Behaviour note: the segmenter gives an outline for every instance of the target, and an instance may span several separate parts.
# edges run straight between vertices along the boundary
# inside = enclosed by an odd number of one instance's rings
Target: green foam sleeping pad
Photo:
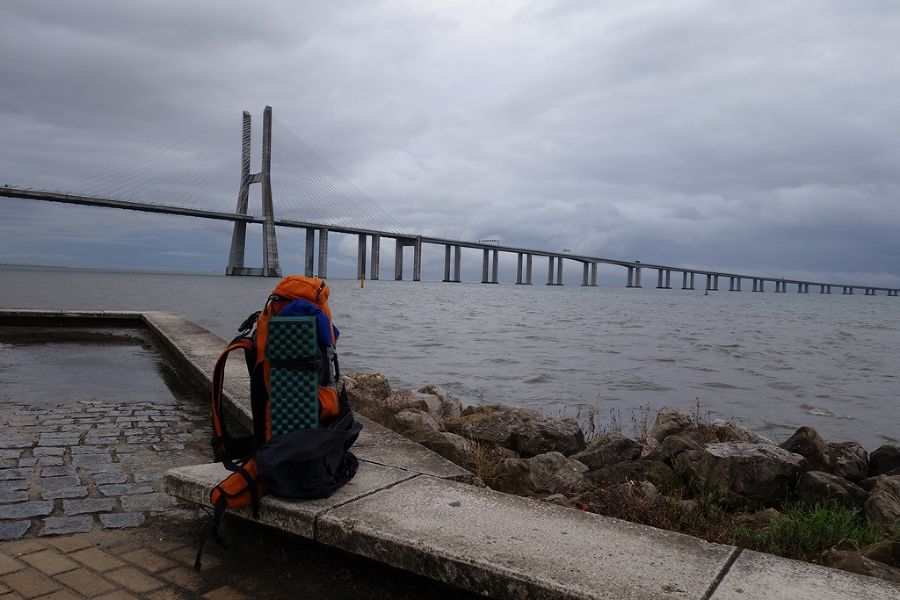
[[[284,366],[285,362],[295,361],[301,364],[311,364],[319,359],[316,319],[310,316],[276,317],[270,318],[265,353],[271,364],[270,375],[270,406],[272,435],[284,434],[304,428],[317,428],[319,420],[318,368],[292,368]]]

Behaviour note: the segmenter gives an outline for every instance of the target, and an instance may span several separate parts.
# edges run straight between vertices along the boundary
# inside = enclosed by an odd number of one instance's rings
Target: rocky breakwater
[[[425,446],[475,474],[478,485],[699,536],[708,539],[807,560],[900,583],[900,445],[884,445],[870,454],[855,442],[828,443],[812,428],[802,427],[780,446],[734,422],[703,419],[671,406],[659,411],[651,428],[635,439],[611,430],[587,440],[577,420],[550,416],[535,410],[498,404],[463,407],[459,400],[430,385],[417,390],[393,389],[384,374],[354,373],[343,377],[353,409]]]

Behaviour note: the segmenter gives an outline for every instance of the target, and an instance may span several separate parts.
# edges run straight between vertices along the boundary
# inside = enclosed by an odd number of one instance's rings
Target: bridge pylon
[[[270,175],[271,165],[271,141],[272,107],[266,106],[264,111],[261,170],[257,173],[250,174],[251,140],[251,115],[248,111],[243,112],[241,176],[236,213],[246,215],[249,201],[249,186],[254,183],[259,183],[261,187],[262,212],[264,220],[263,229],[263,266],[259,268],[244,266],[246,235],[246,222],[235,221],[228,265],[226,269],[226,275],[247,276],[265,276],[280,277],[282,273],[279,264],[274,219],[274,214]]]

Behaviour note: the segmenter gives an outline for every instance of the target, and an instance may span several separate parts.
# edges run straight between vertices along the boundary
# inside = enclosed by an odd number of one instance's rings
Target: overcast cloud
[[[276,117],[409,231],[460,239],[500,238],[504,244],[682,265],[900,286],[900,5],[892,0],[698,1],[422,2],[122,2],[9,0],[0,5],[0,184],[15,185],[77,167],[94,178],[82,186],[123,185],[119,172],[155,148],[169,147],[202,132],[193,150],[182,150],[171,188],[145,191],[153,197],[193,196],[184,202],[233,210],[237,190],[231,178],[199,179],[207,193],[186,193],[179,183],[220,163],[237,177],[240,112],[273,105]],[[231,229],[227,223],[0,199],[0,262],[224,271]],[[285,271],[300,271],[300,232],[279,232]],[[355,243],[336,243],[335,274],[351,274]],[[106,171],[114,182],[92,175]]]

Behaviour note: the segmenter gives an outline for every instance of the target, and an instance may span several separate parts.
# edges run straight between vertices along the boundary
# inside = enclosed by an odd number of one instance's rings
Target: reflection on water
[[[595,408],[598,414],[623,413],[673,404],[690,410],[699,399],[713,417],[736,418],[771,438],[784,439],[799,425],[814,425],[830,440],[856,439],[872,449],[885,441],[900,438],[897,368],[900,363],[900,298],[807,294],[741,293],[643,289],[423,283],[386,281],[368,282],[362,290],[356,281],[332,280],[332,309],[342,333],[339,347],[344,371],[375,370],[386,372],[395,386],[440,385],[467,403],[502,402],[538,407],[550,413],[574,414],[579,406]],[[0,268],[0,307],[35,308],[175,310],[230,340],[247,314],[260,308],[276,280],[217,276],[39,270]],[[97,371],[85,366],[85,377]]]

